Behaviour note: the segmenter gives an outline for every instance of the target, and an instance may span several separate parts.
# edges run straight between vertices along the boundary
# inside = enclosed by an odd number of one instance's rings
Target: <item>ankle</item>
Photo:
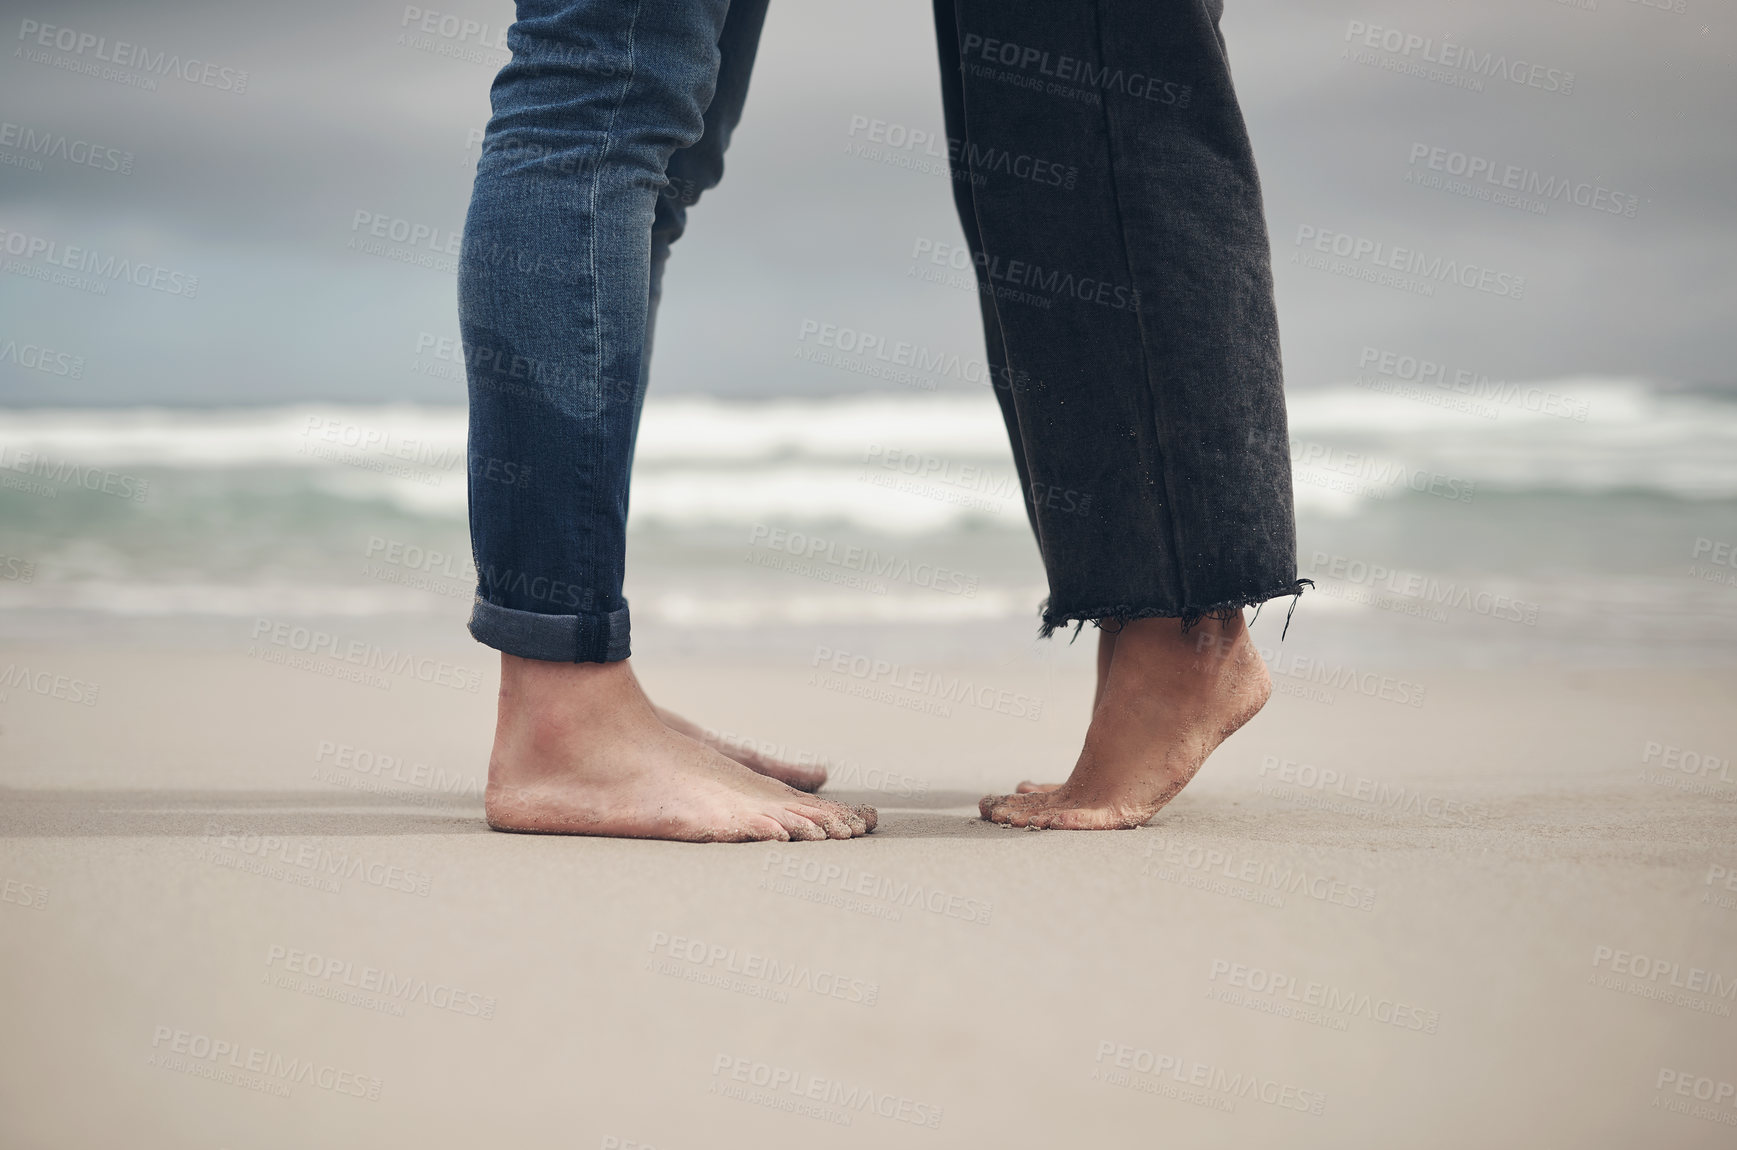
[[[503,654],[495,743],[497,751],[512,750],[511,758],[535,760],[561,756],[576,737],[595,741],[635,725],[636,718],[656,722],[655,715],[627,663],[562,663],[525,659]]]
[[[605,663],[564,663],[521,658],[503,653],[499,697],[500,713],[529,714],[558,713],[579,716],[587,712],[614,713],[638,703],[649,706],[628,663],[624,661]]]
[[[1238,616],[1229,620],[1203,619],[1184,630],[1179,619],[1162,617],[1130,621],[1119,633],[1111,664],[1133,660],[1154,665],[1165,665],[1180,670],[1208,671],[1245,657],[1253,649],[1245,622]]]

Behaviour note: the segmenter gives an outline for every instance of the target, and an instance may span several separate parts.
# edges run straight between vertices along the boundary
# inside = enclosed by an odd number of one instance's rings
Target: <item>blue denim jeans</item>
[[[629,610],[622,593],[629,479],[663,268],[692,203],[721,179],[724,152],[743,107],[767,0],[521,0],[507,39],[513,56],[492,84],[492,106],[468,212],[459,269],[459,311],[469,387],[469,494],[472,543],[479,584],[469,628],[479,641],[513,655],[553,661],[615,661],[629,655]]]

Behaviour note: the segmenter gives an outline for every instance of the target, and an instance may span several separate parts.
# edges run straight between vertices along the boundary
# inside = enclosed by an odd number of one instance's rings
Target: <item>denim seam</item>
[[[598,385],[602,386],[604,355],[601,312],[601,293],[598,289],[597,251],[599,246],[597,209],[601,181],[614,138],[615,124],[636,75],[637,22],[643,10],[643,0],[634,4],[633,16],[627,30],[627,65],[624,79],[604,133],[602,146],[594,168],[590,192],[589,214],[591,225],[588,241],[592,295],[593,325]]]
[[[603,136],[603,140],[593,173],[590,190],[589,216],[591,223],[588,241],[589,271],[591,285],[595,382],[602,404],[597,417],[604,425],[608,423],[604,336],[598,263],[598,250],[600,245],[598,204],[603,176],[615,138],[614,130],[637,73],[637,23],[643,11],[643,0],[636,0],[627,30],[625,75]],[[595,555],[591,553],[595,537],[587,531],[586,559],[589,568],[596,569]],[[582,643],[585,628],[576,628],[576,643]],[[575,657],[589,654],[575,651]]]

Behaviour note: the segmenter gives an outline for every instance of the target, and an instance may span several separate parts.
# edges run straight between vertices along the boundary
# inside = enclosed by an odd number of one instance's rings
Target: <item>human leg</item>
[[[473,636],[503,652],[502,693],[487,801],[490,823],[500,829],[703,839],[850,837],[873,826],[873,815],[799,794],[675,732],[661,722],[628,667],[628,609],[622,594],[628,481],[645,377],[654,228],[672,157],[703,138],[728,42],[729,0],[523,0],[508,40],[514,54],[491,92],[494,105],[467,220],[460,274],[460,315],[471,394],[470,518],[479,584],[471,625]]]
[[[1182,689],[1164,657],[1202,620],[1239,625],[1243,607],[1298,592],[1288,450],[1268,247],[1255,168],[1230,78],[1214,0],[1104,0],[1059,6],[1028,0],[935,0],[946,110],[955,163],[955,190],[984,301],[987,342],[1051,593],[1043,612],[1044,631],[1089,621],[1120,632],[1110,645],[1093,730],[1134,714],[1127,706],[1105,707],[1150,674],[1150,691]],[[1232,687],[1220,668],[1205,676],[1227,692],[1223,707],[1197,698],[1206,729],[1217,729],[1256,692]],[[1086,746],[1101,776],[1107,748],[1129,742],[1106,733]],[[1181,741],[1189,725],[1172,716],[1170,737]],[[1241,651],[1247,633],[1219,636]],[[986,818],[1003,811],[986,799]]]

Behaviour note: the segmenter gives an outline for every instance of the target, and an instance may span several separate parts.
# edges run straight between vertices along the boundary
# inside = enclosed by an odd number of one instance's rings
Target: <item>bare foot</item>
[[[719,732],[709,731],[677,714],[654,704],[654,709],[659,719],[673,730],[713,749],[757,773],[775,779],[804,792],[816,792],[827,782],[826,768],[791,763],[761,750],[749,742],[728,737]]]
[[[1083,750],[1068,780],[1055,789],[983,798],[979,808],[984,819],[1011,826],[1063,829],[1126,829],[1142,825],[1184,788],[1214,749],[1259,711],[1271,694],[1270,677],[1240,617],[1225,623],[1205,619],[1184,636],[1178,619],[1139,619],[1124,626],[1117,636]]]
[[[777,780],[762,776],[664,725],[626,663],[555,663],[503,655],[498,720],[484,804],[490,827],[505,831],[666,839],[701,842],[844,839],[868,833],[876,826],[877,814],[871,807],[853,808],[798,792]]]
[[[1096,664],[1096,681],[1092,710],[1094,714],[1102,697],[1109,672],[1118,633],[1116,630],[1099,628]],[[1015,793],[1024,794],[1053,792],[1063,785],[1058,783],[1036,783],[1025,779],[1018,784]]]

